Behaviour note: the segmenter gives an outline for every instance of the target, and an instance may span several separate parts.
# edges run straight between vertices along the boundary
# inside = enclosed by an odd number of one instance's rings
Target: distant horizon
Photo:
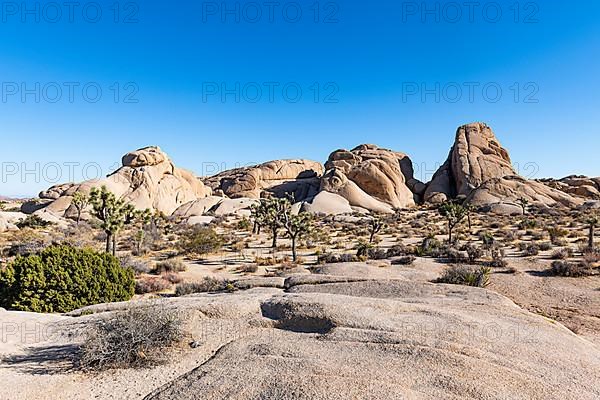
[[[191,171],[197,177],[201,179],[220,174],[225,171],[238,168],[251,167],[271,161],[278,160],[305,159],[314,161],[325,164],[329,155],[333,152],[340,149],[345,149],[350,150],[359,146],[369,144],[406,154],[410,158],[415,170],[415,178],[426,184],[430,182],[433,173],[445,162],[452,145],[450,145],[444,157],[432,165],[436,168],[428,168],[424,173],[428,175],[428,179],[423,180],[420,175],[424,172],[418,170],[419,164],[416,165],[412,155],[401,150],[378,145],[377,143],[363,142],[346,148],[338,147],[333,149],[322,159],[314,159],[305,157],[287,158],[274,157],[269,159],[253,162],[235,164],[225,168],[214,169],[226,165],[215,162],[204,162],[202,168],[203,171],[215,171],[206,175],[199,174],[196,170],[185,165],[181,165],[170,153],[165,147],[159,144],[151,144],[135,147],[115,158],[119,162],[115,161],[108,168],[115,168],[108,170],[106,174],[93,176],[91,179],[100,179],[113,173],[121,167],[121,158],[129,152],[149,147],[157,147],[167,154],[176,167]],[[539,175],[540,166],[532,164],[528,162],[521,167],[520,163],[512,158],[512,149],[504,147],[501,138],[497,137],[501,145],[508,150],[512,162],[518,174],[528,179],[536,180],[553,179],[561,179],[573,176],[579,176],[596,177],[600,175],[588,175],[575,172],[554,176],[543,176]],[[1,197],[17,200],[37,198],[40,192],[56,185],[70,183],[78,183],[87,180],[83,176],[81,180],[60,181],[44,186],[33,192],[28,194],[18,193],[4,193],[0,192],[0,199]],[[69,165],[71,162],[64,162],[63,165],[66,169],[74,167]],[[33,170],[28,172],[33,176]],[[94,166],[93,172],[98,171]],[[43,176],[43,171],[38,174]],[[60,162],[54,162],[60,166]],[[494,130],[493,126],[489,126]]]

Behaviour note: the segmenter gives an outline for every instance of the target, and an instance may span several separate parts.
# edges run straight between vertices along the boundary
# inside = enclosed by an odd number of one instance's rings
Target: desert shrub
[[[255,257],[254,262],[256,265],[261,266],[271,266],[276,265],[278,261],[275,258],[271,257]]]
[[[238,270],[239,272],[248,273],[254,273],[258,271],[258,265],[254,264],[246,264],[241,266],[240,266]]]
[[[182,282],[184,280],[183,279],[179,274],[172,272],[168,272],[170,273],[164,273],[160,276],[164,279],[172,284],[178,284]]]
[[[379,248],[373,248],[368,250],[368,256],[367,254],[368,259],[375,260],[382,260],[387,258],[387,251],[383,249]]]
[[[186,253],[201,256],[220,250],[224,243],[224,239],[211,228],[205,227],[198,227],[198,226],[188,230],[182,237],[179,244],[180,248]]]
[[[135,308],[106,317],[91,325],[84,333],[84,340],[81,346],[81,367],[85,370],[103,370],[115,368],[137,368],[155,365],[166,361],[168,350],[172,348],[184,338],[183,318],[173,310],[168,310],[157,306]]]
[[[253,226],[253,225],[250,221],[250,220],[244,217],[239,221],[237,223],[237,230],[246,231],[248,231],[252,230]]]
[[[355,262],[359,261],[359,257],[353,254],[346,253],[342,254],[326,253],[318,257],[318,264],[329,264],[349,262]]]
[[[539,243],[538,246],[540,251],[547,251],[552,249],[553,247],[553,243],[547,242],[541,242],[543,243]]]
[[[160,278],[154,277],[145,277],[147,278],[137,279],[135,286],[135,293],[138,294],[154,293],[163,291],[171,287],[171,283],[161,277]]]
[[[130,255],[118,256],[121,266],[124,268],[131,268],[137,276],[138,275],[148,273],[152,270],[151,266],[147,261],[137,258],[133,257]]]
[[[65,245],[55,245],[47,248],[37,254],[17,258],[0,271],[0,306],[16,310],[38,312],[68,312],[78,308],[93,304],[128,300],[134,295],[134,272],[130,269],[122,268],[118,259],[106,253],[99,253],[90,249],[80,249]]]
[[[524,256],[535,256],[539,254],[540,249],[538,245],[534,243],[521,243],[519,247],[520,247],[521,252],[522,250]]]
[[[360,258],[361,257],[368,257],[369,253],[369,252],[373,250],[373,244],[369,242],[367,242],[363,240],[359,240],[359,241],[355,248],[357,251],[356,255]]]
[[[561,228],[557,226],[554,226],[546,229],[550,237],[551,242],[556,245],[560,245],[561,238],[563,238],[567,236],[569,232],[568,230]]]
[[[592,270],[584,263],[573,263],[566,261],[554,261],[551,266],[550,272],[555,276],[570,277],[578,277],[587,276],[592,274]]]
[[[407,255],[405,256],[401,256],[392,260],[391,263],[393,265],[412,265],[416,259],[416,257],[412,255]]]
[[[19,229],[28,228],[36,229],[37,228],[43,228],[53,224],[44,220],[36,215],[29,215],[24,219],[22,219],[15,224]]]
[[[497,242],[491,232],[481,232],[479,236],[483,244],[486,248],[488,248],[492,246]]]
[[[569,258],[572,257],[572,250],[569,248],[562,248],[556,250],[552,253],[551,258],[555,260],[564,260]]]
[[[518,228],[521,230],[535,229],[538,225],[537,220],[533,219],[525,219],[519,222]]]
[[[582,254],[585,262],[589,264],[594,264],[600,261],[600,251],[595,249],[591,249],[588,247],[586,247],[582,250]]]
[[[408,254],[408,251],[406,247],[402,245],[398,244],[393,246],[387,250],[387,258],[403,256]]]
[[[465,251],[466,251],[469,262],[472,264],[482,257],[484,253],[482,249],[472,244],[468,244],[463,247],[464,252]]]
[[[42,251],[46,245],[43,239],[34,239],[34,240],[13,244],[3,252],[10,257],[23,256],[27,256]]]
[[[181,283],[176,286],[176,296],[181,296],[196,293],[218,292],[222,291],[231,290],[231,283],[226,280],[217,279],[212,277],[204,277],[203,281],[199,282],[187,282]]]
[[[462,265],[453,265],[445,270],[441,277],[436,281],[439,283],[455,284],[478,287],[486,287],[489,283],[489,277],[491,270],[486,267],[477,267]]]
[[[415,255],[420,256],[428,256],[437,257],[441,255],[441,251],[442,245],[440,241],[431,234],[424,239],[420,245],[416,247],[415,251]]]
[[[171,258],[157,263],[155,268],[155,272],[160,273],[167,272],[165,273],[172,272],[182,272],[186,271],[187,267],[185,263],[181,259],[177,258]]]
[[[451,246],[446,246],[441,248],[433,250],[430,254],[431,254],[435,257],[439,258],[443,261],[450,263],[457,263],[462,262],[467,260],[467,254]]]

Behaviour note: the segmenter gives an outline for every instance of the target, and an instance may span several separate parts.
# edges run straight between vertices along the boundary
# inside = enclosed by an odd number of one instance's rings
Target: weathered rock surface
[[[319,187],[319,179],[323,172],[323,166],[318,162],[307,160],[276,160],[254,166],[229,170],[204,179],[204,183],[215,191],[220,190],[227,196],[233,198],[261,198],[264,192],[281,198],[287,194],[293,195],[297,202],[312,198],[317,194]]]
[[[28,216],[24,213],[16,212],[10,212],[0,211],[0,232],[19,230],[16,224],[19,220],[24,219]]]
[[[467,197],[470,202],[477,206],[485,206],[492,210],[503,213],[509,213],[515,211],[516,201],[520,198],[524,198],[537,205],[544,206],[562,205],[572,207],[582,203],[571,195],[545,185],[518,176],[512,165],[508,151],[502,147],[490,127],[483,123],[473,123],[458,128],[454,144],[446,161],[434,175],[425,192],[425,201],[432,203],[441,203],[460,196]]]
[[[573,175],[560,179],[542,179],[538,181],[552,188],[559,190],[568,194],[580,197],[589,200],[600,200],[600,178],[591,178],[584,176]]]
[[[337,150],[331,154],[325,166],[327,173],[322,182],[321,189],[339,194],[347,199],[351,205],[368,209],[373,211],[384,212],[393,208],[400,208],[415,205],[425,190],[425,185],[415,179],[411,160],[405,154],[382,148],[369,144],[363,144],[350,151],[346,150]]]
[[[44,332],[74,332],[115,310],[152,305],[189,313],[188,328],[198,347],[177,352],[171,363],[146,369],[120,370],[91,374],[81,374],[64,369],[66,351],[79,344],[77,335],[46,335],[27,343],[16,333],[0,343],[0,357],[4,360],[0,378],[11,385],[0,385],[0,398],[55,399],[68,400],[86,398],[153,399],[340,399],[545,399],[588,400],[600,398],[600,391],[595,378],[600,370],[600,349],[592,343],[574,334],[559,323],[521,309],[507,298],[489,290],[459,286],[432,284],[406,274],[407,268],[383,268],[355,263],[320,267],[319,274],[274,278],[248,278],[234,283],[241,291],[229,294],[201,294],[184,297],[90,306],[65,316],[32,314],[0,311],[0,319],[11,326],[36,325]]]
[[[526,199],[532,204],[549,207],[557,206],[576,207],[584,202],[579,199],[535,181],[528,180],[519,176],[506,176],[501,178],[496,178],[488,180],[479,187],[471,192],[467,199],[472,204],[480,206],[491,206],[501,204],[507,204],[518,207],[517,201],[522,198]]]
[[[337,194],[326,191],[321,191],[313,200],[311,203],[302,203],[301,211],[309,212],[315,214],[337,215],[340,214],[351,214],[353,211],[347,199]]]
[[[501,147],[490,127],[483,123],[474,123],[459,127],[457,131],[454,144],[446,161],[434,175],[425,192],[425,201],[437,203],[454,198],[459,195],[468,196],[473,189],[478,187],[486,181],[493,178],[500,178],[510,175],[517,175],[513,168],[507,150]]]
[[[49,204],[45,205],[44,210],[61,217],[74,217],[76,213],[75,209],[71,205],[72,196],[77,192],[88,193],[94,187],[105,186],[117,196],[132,204],[138,209],[148,209],[162,212],[167,215],[171,215],[177,208],[186,203],[209,196],[211,192],[210,188],[205,187],[203,183],[190,172],[176,167],[166,154],[157,147],[148,147],[126,154],[122,159],[123,166],[106,178],[87,181],[80,184],[69,183],[54,186],[40,194],[41,199],[50,200]]]

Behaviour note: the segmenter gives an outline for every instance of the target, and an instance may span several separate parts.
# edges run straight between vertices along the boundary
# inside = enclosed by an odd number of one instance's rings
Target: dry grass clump
[[[487,267],[477,267],[457,264],[446,269],[442,275],[437,281],[437,283],[441,283],[461,285],[477,287],[485,287],[489,285],[489,277],[492,271]]]
[[[197,293],[206,293],[228,291],[234,291],[235,289],[232,283],[227,280],[223,280],[211,277],[206,277],[200,282],[186,282],[178,284],[175,291],[176,296],[182,296]]]
[[[171,283],[167,280],[162,277],[145,277],[137,280],[135,284],[135,293],[138,294],[154,293],[163,291],[171,287]]]
[[[574,263],[566,261],[553,261],[550,271],[552,275],[566,277],[579,277],[588,276],[593,274],[593,272],[589,265],[584,262],[582,263]]]
[[[157,263],[155,269],[155,273],[182,272],[186,271],[187,267],[185,263],[181,259],[177,258],[171,258]]]
[[[85,338],[81,348],[80,366],[85,370],[92,370],[96,371],[117,368],[135,368],[151,366],[165,362],[169,353],[168,350],[172,349],[184,338],[183,319],[179,313],[156,306],[135,308],[112,315],[93,324],[85,331]]]

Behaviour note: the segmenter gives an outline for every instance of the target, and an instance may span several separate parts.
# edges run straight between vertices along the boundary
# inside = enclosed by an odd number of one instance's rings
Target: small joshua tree
[[[529,200],[528,200],[524,198],[519,198],[517,201],[518,205],[522,208],[522,214],[525,215],[526,215],[527,211],[527,208],[529,204]]]
[[[106,252],[110,252],[112,242],[112,254],[115,255],[116,251],[117,236],[120,230],[127,224],[131,223],[135,216],[135,212],[134,207],[130,204],[125,203],[124,199],[117,199],[115,195],[102,185],[101,189],[93,188],[90,193],[89,201],[92,206],[93,215],[101,221],[100,226],[106,234]]]
[[[594,238],[595,233],[595,229],[598,225],[600,221],[599,217],[594,215],[594,216],[589,217],[586,222],[587,222],[589,228],[588,241],[588,245],[589,249],[593,251],[595,249]]]
[[[142,253],[142,249],[146,235],[146,229],[149,229],[153,217],[152,212],[148,209],[141,211],[135,211],[133,217],[133,221],[138,227],[135,238],[136,240],[136,254],[140,255]]]
[[[77,216],[76,225],[78,226],[80,222],[82,213],[83,213],[90,203],[90,199],[85,193],[81,192],[77,192],[73,194],[72,203],[75,208],[77,212]]]
[[[3,201],[0,201],[0,211],[4,211],[6,207],[7,202]]]
[[[369,227],[369,243],[373,243],[376,234],[377,234],[383,229],[387,226],[386,225],[383,219],[380,215],[375,215],[368,221]]]
[[[291,211],[291,203],[289,207],[285,207],[284,212],[282,215],[283,225],[292,243],[292,256],[294,264],[297,260],[297,240],[311,232],[313,228],[313,222],[312,215],[308,213],[301,213],[297,215],[293,215]]]
[[[291,203],[288,199],[272,198],[267,199],[261,199],[259,204],[252,207],[252,217],[255,223],[255,227],[260,233],[260,226],[268,227],[272,234],[273,239],[272,244],[272,248],[276,248],[279,231],[283,226],[283,220],[282,216],[287,212],[290,212],[291,207]]]
[[[440,214],[447,219],[448,227],[448,241],[450,245],[452,242],[452,235],[453,231],[458,224],[467,216],[467,210],[462,205],[455,203],[450,202],[442,205],[439,209]]]

